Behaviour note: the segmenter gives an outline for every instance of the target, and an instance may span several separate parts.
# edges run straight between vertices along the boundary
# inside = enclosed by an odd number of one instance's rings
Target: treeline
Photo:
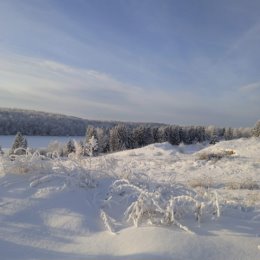
[[[173,145],[179,145],[180,143],[189,144],[205,142],[205,141],[214,144],[221,140],[229,140],[244,137],[259,136],[260,130],[260,123],[258,122],[254,128],[218,128],[214,126],[210,126],[206,127],[202,126],[190,126],[166,125],[157,127],[155,126],[149,126],[139,125],[135,127],[126,125],[122,123],[110,128],[105,128],[90,126],[87,127],[84,141],[77,142],[71,139],[67,144],[61,144],[56,141],[49,144],[47,148],[40,151],[40,153],[46,155],[51,154],[51,155],[55,154],[59,156],[67,156],[71,153],[75,153],[84,156],[84,155],[93,156],[104,153],[120,151],[130,149],[139,148],[154,143],[168,142]],[[13,144],[9,152],[11,154],[25,154],[27,147],[27,139],[19,132],[17,134]]]
[[[84,120],[79,118],[41,112],[23,110],[7,109],[0,109],[0,134],[15,134],[19,131],[19,136],[18,140],[11,148],[11,154],[18,148],[20,143],[22,148],[21,153],[27,148],[27,141],[22,139],[21,135],[28,135],[85,136],[85,140],[81,142],[75,142],[71,140],[65,145],[59,144],[58,142],[50,144],[44,153],[56,153],[60,156],[67,156],[68,154],[76,151],[86,155],[86,151],[95,143],[95,148],[90,154],[105,153],[137,148],[145,146],[154,143],[168,142],[173,145],[179,145],[180,143],[191,144],[206,141],[213,144],[221,140],[229,140],[237,138],[254,136],[260,136],[260,121],[257,122],[254,128],[223,128],[212,126],[187,126],[139,123],[126,123],[108,122]]]
[[[90,125],[95,127],[106,128],[111,128],[118,124],[118,122],[112,121],[102,121],[82,119],[76,117],[68,116],[57,114],[41,112],[29,110],[25,110],[4,108],[0,108],[0,135],[14,135],[18,132],[20,132],[24,135],[37,136],[84,136],[86,131],[86,127]],[[128,126],[133,126],[137,125],[137,123],[127,123]],[[145,124],[143,125],[162,125],[160,124]]]
[[[237,138],[252,136],[252,128],[219,128],[212,126],[207,127],[201,126],[188,126],[184,127],[176,125],[168,125],[157,127],[151,127],[139,126],[131,128],[123,124],[120,124],[110,129],[106,129],[91,127],[87,128],[86,139],[86,144],[93,135],[96,138],[99,146],[99,152],[103,153],[110,152],[120,151],[128,149],[132,149],[142,147],[154,143],[168,142],[173,145],[178,145],[181,143],[188,144],[199,143],[207,141],[213,144],[221,140],[229,140]]]
[[[79,145],[83,151],[82,155],[87,155],[86,150],[93,146],[93,141],[95,144],[95,150],[94,155],[96,154],[120,151],[143,147],[150,144],[157,143],[168,142],[173,145],[179,145],[180,143],[189,144],[207,142],[214,144],[221,140],[230,140],[235,138],[248,137],[252,136],[252,128],[219,128],[212,126],[207,127],[201,126],[188,126],[184,127],[176,125],[168,125],[157,127],[148,127],[141,125],[134,127],[130,127],[124,124],[119,124],[114,127],[107,129],[90,126],[87,128],[85,140],[79,144],[74,142],[71,139],[63,148],[59,147],[60,154],[66,155],[77,150]],[[54,150],[52,145],[52,151]]]

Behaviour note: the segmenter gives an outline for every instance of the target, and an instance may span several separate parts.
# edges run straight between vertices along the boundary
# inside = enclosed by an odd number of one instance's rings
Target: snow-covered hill
[[[0,107],[0,135],[15,135],[19,131],[26,135],[33,136],[85,136],[87,127],[91,126],[103,128],[111,128],[120,123],[119,121],[108,121],[92,120],[59,114],[30,110],[19,109],[3,108]],[[124,122],[128,126],[137,126],[141,125],[146,126],[160,126],[164,124],[156,123],[146,123]]]
[[[36,154],[18,157],[13,161],[1,156],[0,169],[0,241],[1,259],[211,259],[260,259],[260,139],[250,138],[223,142],[207,147],[200,144],[187,146],[172,146],[167,143],[151,145],[138,149],[121,152],[93,158],[77,158],[72,155],[66,160],[62,159],[48,160]]]

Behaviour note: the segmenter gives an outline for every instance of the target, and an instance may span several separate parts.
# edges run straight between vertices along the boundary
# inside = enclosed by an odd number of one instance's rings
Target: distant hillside
[[[42,112],[30,110],[15,109],[5,108],[0,108],[0,135],[14,135],[19,131],[25,135],[39,135],[44,136],[48,135],[53,136],[85,136],[87,126],[91,125],[95,127],[111,128],[121,122],[111,121],[107,121],[89,120],[76,117],[58,114]],[[135,126],[140,124],[147,125],[151,125],[158,126],[163,124],[133,123],[127,123],[127,125],[131,125]]]

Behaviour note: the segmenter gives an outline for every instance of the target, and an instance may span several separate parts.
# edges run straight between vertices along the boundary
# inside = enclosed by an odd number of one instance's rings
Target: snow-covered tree
[[[14,154],[14,153],[18,155],[21,155],[26,153],[25,151],[27,148],[27,141],[25,137],[20,133],[22,132],[18,132],[15,137],[14,142],[11,148],[10,153],[10,154]]]
[[[188,142],[188,128],[184,126],[185,127],[180,127],[179,136],[180,134],[180,139],[181,143],[187,144]]]
[[[233,129],[232,133],[233,131],[233,139],[237,139],[242,137],[242,131],[240,131],[240,128],[233,128],[232,131]]]
[[[78,141],[74,140],[75,153],[78,158],[84,155],[84,149],[85,151],[84,145],[82,141],[76,142]]]
[[[143,141],[144,135],[144,128],[143,126],[139,126],[135,128],[134,128],[132,132],[133,142],[134,140],[134,146],[135,148],[142,147],[144,144],[144,139]]]
[[[197,142],[204,142],[206,140],[206,136],[205,127],[201,126],[197,126],[196,129],[196,134]]]
[[[88,142],[92,137],[93,135],[96,139],[97,137],[96,130],[93,126],[89,125],[87,128],[86,132],[86,136],[85,143],[89,143]]]
[[[92,157],[96,155],[97,155],[98,149],[98,142],[97,140],[93,135],[89,140],[87,144],[86,145],[85,150],[88,156]]]
[[[71,153],[75,152],[75,147],[74,142],[70,139],[66,145],[66,151],[65,152],[67,155]]]
[[[196,139],[196,134],[195,127],[193,126],[189,126],[191,127],[187,127],[186,130],[185,143],[187,144],[191,144],[198,141]]]
[[[253,133],[252,132],[252,128],[248,127],[246,128],[239,128],[239,135],[240,133],[239,138],[243,137],[246,138],[252,137]]]
[[[137,147],[136,148],[145,146],[150,144],[154,142],[154,140],[152,132],[150,127],[146,127],[142,125],[133,129],[132,134],[133,143],[133,147]]]
[[[120,151],[125,150],[131,148],[131,142],[130,138],[129,129],[123,124],[119,124],[110,130],[109,144],[110,150],[111,151]]]
[[[167,133],[168,131],[166,130],[168,130],[166,126],[162,126],[158,128],[157,135],[157,139],[159,143],[166,142],[168,138]]]
[[[154,141],[154,143],[158,143],[159,141],[158,131],[158,127],[153,127],[151,130],[153,139]]]
[[[100,153],[104,153],[108,151],[109,149],[109,138],[107,133],[105,129],[101,128],[97,128],[96,131],[98,146],[98,152]]]
[[[145,127],[144,136],[144,145],[148,145],[154,143],[154,140],[152,131],[151,127]]]
[[[206,129],[206,133],[211,144],[214,144],[219,141],[218,131],[217,127],[213,126],[208,126]]]
[[[229,128],[225,128],[224,135],[225,140],[229,140],[233,139],[233,130],[230,126]]]
[[[3,155],[4,153],[0,144],[0,155]]]
[[[174,125],[172,126],[170,126],[168,140],[169,143],[173,145],[179,145],[180,143],[180,135],[179,130],[180,130],[178,126]]]
[[[253,129],[253,135],[257,137],[260,137],[260,120],[258,121],[257,121],[254,128]]]

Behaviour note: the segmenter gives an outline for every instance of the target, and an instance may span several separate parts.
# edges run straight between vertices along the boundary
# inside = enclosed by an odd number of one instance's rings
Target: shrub
[[[217,153],[203,153],[199,154],[197,159],[200,160],[205,160],[209,161],[210,160],[214,160],[216,161],[226,157],[228,157],[235,154],[236,153],[232,150],[224,150],[226,151],[222,151]]]
[[[190,187],[195,188],[203,188],[208,189],[213,186],[213,181],[212,177],[208,176],[203,176],[201,177],[195,178],[188,181]]]
[[[260,120],[256,122],[255,126],[252,131],[254,136],[259,137],[260,137]]]
[[[252,178],[248,178],[239,182],[231,182],[226,185],[227,188],[230,189],[234,190],[243,189],[252,190],[256,190],[260,189],[260,188],[257,182],[251,179]]]
[[[117,180],[111,185],[108,197],[103,207],[105,213],[110,219],[109,212],[114,215],[113,205],[121,205],[119,212],[124,215],[123,219],[129,223],[131,223],[137,227],[141,225],[160,225],[164,226],[175,225],[184,230],[189,232],[193,232],[183,223],[188,219],[195,219],[199,224],[202,217],[208,217],[212,218],[216,216],[220,217],[220,207],[217,193],[207,192],[201,195],[186,187],[178,184],[166,186],[162,186],[158,185],[155,189],[150,189],[149,184],[148,186],[143,183],[134,183],[124,179]],[[106,225],[106,219],[103,214],[102,218]],[[114,221],[120,222],[121,218]],[[109,227],[106,228],[111,231]],[[113,216],[117,218],[119,216]]]

